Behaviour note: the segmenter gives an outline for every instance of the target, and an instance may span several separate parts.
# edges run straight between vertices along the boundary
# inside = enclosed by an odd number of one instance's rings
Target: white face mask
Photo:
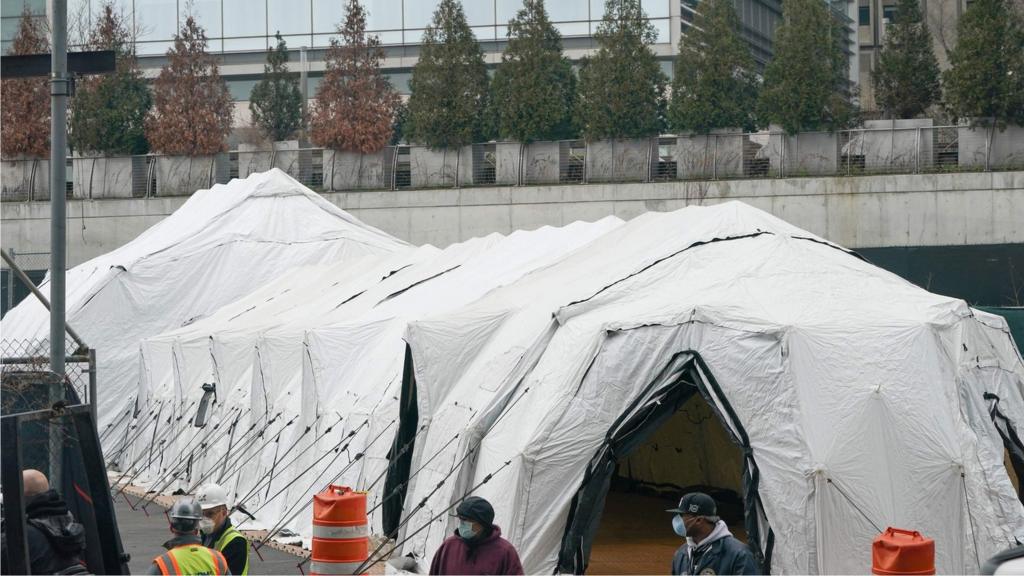
[[[211,533],[214,529],[215,525],[213,520],[205,517],[200,520],[199,525],[199,529],[204,533]]]
[[[474,530],[471,522],[465,520],[461,520],[457,529],[460,537],[467,540],[474,538],[477,534]]]
[[[683,519],[681,515],[677,514],[672,518],[672,525],[674,532],[681,537],[685,538],[687,535],[687,528]]]

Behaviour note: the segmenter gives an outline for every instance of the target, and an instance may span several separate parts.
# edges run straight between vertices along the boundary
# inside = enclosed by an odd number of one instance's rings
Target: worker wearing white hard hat
[[[219,551],[223,554],[227,561],[231,574],[238,576],[247,576],[249,567],[248,556],[248,543],[244,536],[232,525],[229,512],[227,491],[218,484],[210,483],[200,487],[196,495],[196,500],[202,509],[203,517],[200,524],[204,545]]]

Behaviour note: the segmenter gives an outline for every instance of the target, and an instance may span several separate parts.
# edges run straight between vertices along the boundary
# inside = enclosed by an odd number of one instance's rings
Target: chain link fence
[[[343,191],[570,184],[613,182],[681,181],[810,176],[837,176],[1024,169],[1024,127],[976,128],[961,126],[927,126],[928,121],[897,121],[887,128],[872,127],[832,132],[808,132],[792,134],[776,131],[670,135],[642,139],[587,141],[490,142],[474,144],[457,149],[438,149],[409,145],[390,146],[372,155],[298,146],[298,142],[279,142],[270,147],[241,144],[237,150],[201,157],[155,155],[124,157],[71,157],[73,179],[68,185],[69,197],[84,199],[179,196],[277,167],[309,187],[320,192]],[[3,161],[3,201],[46,200],[48,196],[46,161]]]
[[[25,340],[5,340],[0,340],[0,370],[5,378],[14,374],[46,372],[50,371],[49,355],[50,351],[49,339]],[[92,350],[80,348],[71,337],[67,336],[65,342],[65,351],[66,361],[64,381],[75,393],[82,404],[89,404],[92,400],[90,393],[94,390],[95,366],[95,355]],[[6,414],[11,403],[19,400],[18,395],[10,396],[11,390],[5,388],[2,405]]]

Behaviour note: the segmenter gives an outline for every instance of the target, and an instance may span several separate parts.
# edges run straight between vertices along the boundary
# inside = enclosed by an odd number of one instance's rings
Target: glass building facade
[[[345,0],[112,0],[116,8],[131,19],[137,31],[139,62],[147,74],[155,75],[185,18],[191,13],[206,30],[210,51],[221,56],[221,71],[235,100],[248,100],[249,94],[262,73],[263,52],[274,43],[274,34],[280,32],[292,50],[308,46],[309,95],[314,93],[324,68],[323,54],[344,16]],[[386,52],[384,68],[398,91],[407,94],[410,71],[418,54],[418,46],[440,0],[361,0],[368,11],[368,31],[379,36]],[[603,15],[605,0],[547,0],[546,5],[551,20],[561,32],[566,53],[573,60],[593,52],[593,37]],[[679,37],[686,33],[701,0],[641,0],[643,9],[658,35],[654,49],[662,62],[662,69],[670,75]],[[522,0],[461,0],[468,20],[490,63],[498,62],[508,30],[507,22],[522,8]],[[741,32],[757,62],[762,66],[771,58],[773,33],[781,22],[782,0],[733,0],[742,26]],[[39,17],[45,17],[47,0],[0,0],[3,7],[3,47],[5,51],[17,30],[17,20],[24,6]],[[76,31],[88,30],[107,0],[68,0],[70,43],[74,47]],[[841,18],[848,5],[851,16],[857,16],[854,0],[825,0]],[[856,25],[851,17],[849,26],[852,45],[851,54],[856,54]],[[299,58],[293,55],[291,67],[296,71]],[[857,79],[856,71],[852,70],[851,79]]]

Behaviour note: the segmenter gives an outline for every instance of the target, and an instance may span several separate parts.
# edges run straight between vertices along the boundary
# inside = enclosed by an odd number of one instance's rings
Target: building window
[[[897,11],[897,7],[892,5],[888,6],[883,6],[883,18],[884,22],[889,23],[893,23],[895,20],[895,16]]]
[[[870,6],[859,6],[859,26],[870,26]]]

